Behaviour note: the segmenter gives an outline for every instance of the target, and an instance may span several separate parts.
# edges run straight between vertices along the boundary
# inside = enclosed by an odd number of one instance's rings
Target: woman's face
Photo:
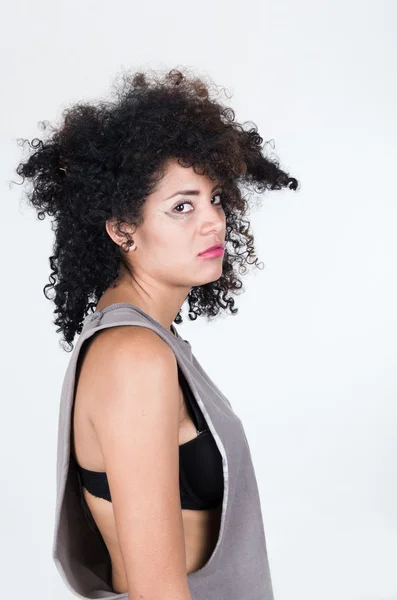
[[[225,242],[226,218],[222,205],[221,186],[207,176],[196,174],[193,169],[180,166],[176,160],[170,160],[164,176],[155,192],[148,196],[144,209],[144,223],[131,234],[134,244],[127,255],[133,271],[137,278],[141,277],[145,281],[149,278],[159,283],[189,288],[217,280],[222,274],[223,254],[214,258],[203,258],[198,255],[214,244]]]

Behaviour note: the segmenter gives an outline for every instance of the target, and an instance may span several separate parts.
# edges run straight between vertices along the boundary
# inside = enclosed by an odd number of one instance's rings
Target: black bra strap
[[[188,411],[198,431],[202,431],[206,426],[206,422],[202,413],[197,404],[197,402],[186,379],[178,364],[178,374],[180,383],[183,391],[185,395]]]

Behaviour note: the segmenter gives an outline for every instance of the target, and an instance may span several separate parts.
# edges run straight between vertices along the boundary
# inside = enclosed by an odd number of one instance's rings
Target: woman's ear
[[[135,231],[135,227],[126,223],[118,223],[116,219],[113,218],[106,221],[106,230],[110,238],[119,246],[125,245],[130,246],[133,244],[132,235],[133,231]]]

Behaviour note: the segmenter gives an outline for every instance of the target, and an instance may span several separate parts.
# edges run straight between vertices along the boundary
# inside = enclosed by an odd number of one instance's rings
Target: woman
[[[83,597],[178,600],[213,598],[255,600],[273,598],[256,485],[247,443],[239,418],[199,364],[172,324],[182,323],[181,306],[187,301],[191,321],[201,315],[211,318],[227,308],[236,314],[233,295],[243,286],[237,271],[244,272],[248,263],[258,266],[248,222],[244,217],[250,206],[240,187],[255,185],[258,191],[287,187],[296,190],[299,183],[262,155],[262,140],[255,127],[246,129],[234,120],[234,112],[210,95],[216,86],[180,70],[164,73],[126,73],[113,102],[79,103],[65,111],[63,123],[46,139],[32,141],[33,152],[16,170],[33,184],[28,198],[40,217],[53,216],[55,240],[51,277],[43,292],[54,289],[55,322],[70,350],[76,333],[88,336],[74,349],[77,354],[64,383],[59,430],[57,516],[54,557],[70,590]],[[77,493],[95,540],[87,544],[88,529],[76,534],[79,515],[74,499]],[[102,324],[87,333],[97,317]],[[107,572],[98,566],[105,559]]]

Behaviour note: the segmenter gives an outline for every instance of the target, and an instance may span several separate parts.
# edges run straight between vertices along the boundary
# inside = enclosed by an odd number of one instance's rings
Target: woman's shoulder
[[[166,362],[176,362],[175,356],[173,350],[167,342],[151,328],[139,325],[119,325],[102,329],[96,332],[91,339],[87,340],[89,343],[85,349],[84,356],[84,361],[87,363],[93,362],[98,368],[103,364],[109,364],[109,361],[127,362],[132,358],[138,358],[141,362],[155,360],[156,362],[163,360]]]
[[[115,401],[110,399],[115,397],[114,390],[118,389],[128,405],[131,389],[137,390],[137,396],[147,397],[147,385],[161,389],[174,389],[178,384],[178,373],[176,357],[167,343],[153,331],[146,327],[128,325],[106,328],[97,332],[84,354],[80,367],[78,377],[78,391],[80,396],[84,397],[86,411],[92,421],[92,415],[97,414],[100,404],[107,411],[107,403]]]

